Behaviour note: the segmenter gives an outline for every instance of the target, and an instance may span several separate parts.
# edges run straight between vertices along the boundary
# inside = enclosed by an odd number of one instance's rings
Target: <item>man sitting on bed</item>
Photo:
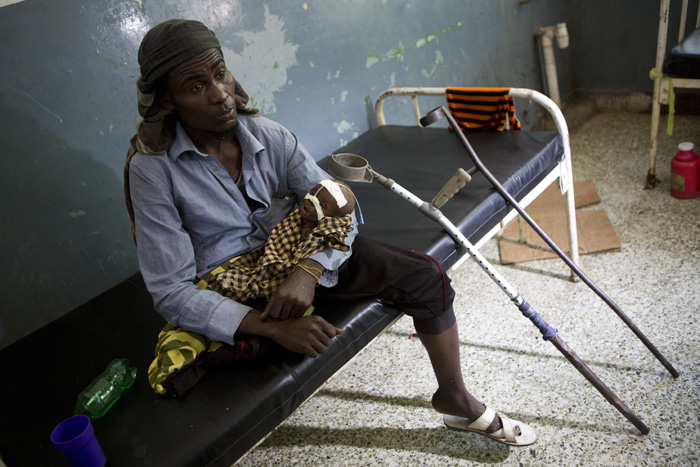
[[[234,334],[263,336],[290,350],[314,357],[324,353],[341,330],[317,315],[302,316],[313,302],[375,296],[396,305],[413,318],[416,331],[429,355],[439,386],[432,398],[432,406],[443,415],[449,428],[480,433],[505,444],[522,445],[534,443],[536,436],[532,428],[488,409],[468,392],[462,380],[456,319],[452,307],[454,291],[437,261],[425,255],[358,236],[356,228],[347,236],[348,252],[327,248],[305,259],[299,264],[322,273],[319,282],[302,268],[296,268],[274,292],[262,313],[210,290],[199,290],[193,282],[229,259],[262,248],[271,231],[303,198],[307,188],[328,177],[291,132],[247,107],[248,97],[226,66],[219,43],[212,31],[196,21],[172,20],[161,23],[146,34],[138,51],[141,74],[137,82],[138,108],[143,119],[132,138],[125,173],[128,206],[133,215],[140,268],[158,312],[170,322],[219,342],[232,343]]]

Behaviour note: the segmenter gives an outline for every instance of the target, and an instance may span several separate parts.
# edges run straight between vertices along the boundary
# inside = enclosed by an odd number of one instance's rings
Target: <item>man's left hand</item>
[[[266,307],[261,316],[261,319],[273,318],[282,320],[301,317],[313,303],[317,283],[317,279],[310,273],[297,266],[292,273],[277,289],[272,295]],[[306,258],[301,264],[313,268],[314,272],[321,271],[318,275],[320,276],[324,268],[314,261]]]

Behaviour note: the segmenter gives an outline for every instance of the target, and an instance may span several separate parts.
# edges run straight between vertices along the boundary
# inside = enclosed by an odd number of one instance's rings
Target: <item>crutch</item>
[[[516,306],[541,332],[544,340],[550,341],[579,372],[623,415],[643,434],[648,434],[650,430],[574,352],[557,334],[557,330],[550,326],[527,302],[491,265],[473,246],[463,234],[442,213],[436,205],[441,205],[469,181],[469,176],[463,169],[459,169],[431,203],[424,202],[394,181],[374,171],[365,159],[358,155],[346,154],[332,154],[328,159],[328,169],[334,176],[348,181],[367,182],[376,182],[393,192],[416,207],[425,215],[439,224],[450,234],[457,244],[464,248],[491,278],[510,298]]]
[[[457,136],[469,155],[478,170],[482,172],[487,179],[501,195],[521,216],[565,263],[613,310],[672,375],[674,377],[678,377],[679,373],[666,359],[611,298],[595,284],[588,277],[545,233],[506,190],[484,165],[478,157],[462,131],[446,107],[440,106],[429,113],[419,121],[424,126],[428,126],[445,116]]]

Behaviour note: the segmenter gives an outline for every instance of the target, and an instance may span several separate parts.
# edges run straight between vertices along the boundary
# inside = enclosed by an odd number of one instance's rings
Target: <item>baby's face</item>
[[[337,202],[331,193],[320,184],[308,191],[309,194],[316,197],[325,217],[338,217],[350,213],[354,204],[354,199],[352,203],[348,202],[340,209]],[[304,198],[300,204],[300,213],[302,218],[308,221],[318,222],[318,218],[316,208],[310,199]],[[347,194],[343,191],[345,196],[347,201]]]

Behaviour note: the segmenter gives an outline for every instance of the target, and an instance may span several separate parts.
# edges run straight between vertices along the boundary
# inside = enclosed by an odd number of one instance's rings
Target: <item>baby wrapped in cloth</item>
[[[309,192],[296,210],[291,213],[279,224],[274,228],[263,250],[254,251],[240,257],[230,264],[230,269],[217,275],[209,282],[208,287],[236,301],[243,302],[253,299],[268,300],[277,287],[289,276],[296,267],[300,267],[319,280],[321,271],[305,267],[299,263],[304,259],[328,247],[347,252],[350,248],[344,241],[353,228],[353,222],[350,214],[354,208],[354,199],[349,188],[332,180],[323,180]]]

